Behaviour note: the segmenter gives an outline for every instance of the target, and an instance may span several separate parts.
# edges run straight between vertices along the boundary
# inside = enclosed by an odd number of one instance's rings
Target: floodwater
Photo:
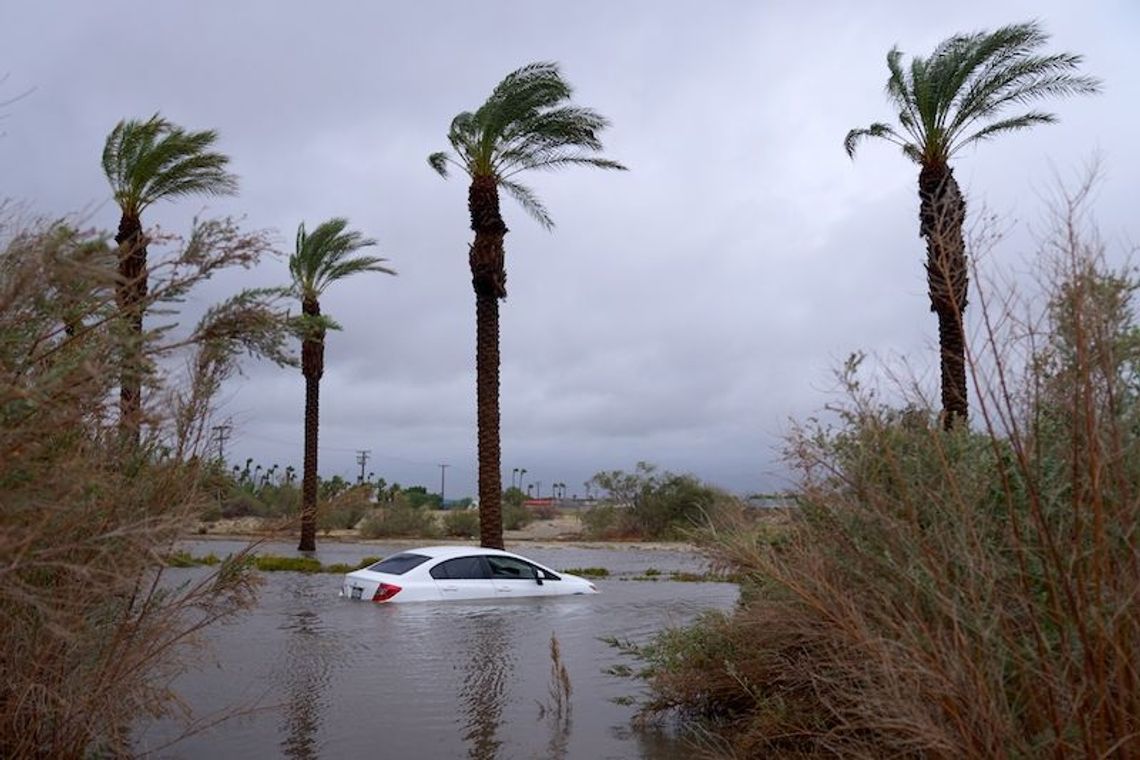
[[[705,610],[730,608],[738,594],[734,584],[631,580],[652,567],[662,572],[704,570],[701,558],[683,551],[631,548],[511,547],[555,570],[604,566],[612,576],[594,580],[602,593],[589,596],[392,605],[353,602],[338,597],[341,575],[267,572],[257,607],[231,623],[209,631],[210,658],[176,682],[177,691],[200,720],[239,710],[240,715],[222,721],[154,753],[159,757],[224,759],[260,757],[315,758],[507,758],[532,759],[673,758],[688,754],[681,740],[668,731],[631,728],[635,707],[615,702],[641,693],[639,683],[603,672],[613,665],[638,665],[600,639],[610,637],[643,642],[665,627],[683,625]],[[404,548],[348,543],[323,545],[316,556],[323,562],[356,562],[366,556],[386,556]],[[551,635],[556,636],[572,690],[566,708],[559,712],[552,688]],[[140,728],[136,749],[143,753],[166,744],[183,730],[171,720]],[[201,541],[185,546],[196,557],[211,552],[222,556],[241,547],[237,542]],[[294,545],[260,545],[258,553],[292,556]],[[174,572],[186,579],[206,571],[195,568]]]

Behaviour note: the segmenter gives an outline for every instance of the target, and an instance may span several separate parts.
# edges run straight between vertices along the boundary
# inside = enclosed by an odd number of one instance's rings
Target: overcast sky
[[[1105,168],[1096,206],[1102,232],[1116,255],[1140,239],[1137,218],[1140,3],[1130,0],[962,0],[958,2],[676,2],[665,0],[547,2],[382,2],[38,0],[0,5],[0,101],[31,89],[0,120],[0,192],[50,216],[82,211],[95,224],[113,230],[119,217],[98,164],[104,137],[119,119],[161,114],[188,129],[216,128],[242,184],[237,198],[160,204],[143,221],[180,232],[195,214],[243,216],[247,228],[271,228],[285,253],[298,225],[340,216],[371,237],[399,275],[363,275],[330,287],[321,304],[345,329],[328,337],[321,409],[321,474],[356,476],[355,449],[371,449],[368,470],[396,482],[439,488],[440,463],[447,463],[447,497],[475,494],[474,305],[466,254],[470,233],[463,176],[443,181],[425,163],[428,153],[447,148],[446,130],[455,113],[476,108],[505,73],[534,60],[556,60],[575,89],[574,100],[611,118],[605,153],[629,166],[628,174],[581,169],[529,177],[558,224],[550,234],[504,197],[509,298],[501,305],[503,481],[518,467],[547,494],[553,481],[578,494],[591,474],[648,460],[743,493],[788,486],[779,450],[790,419],[803,419],[833,399],[832,371],[851,351],[864,350],[888,363],[903,356],[936,394],[936,323],[928,308],[917,227],[916,168],[887,143],[866,143],[853,163],[842,150],[847,129],[895,117],[883,95],[889,47],[923,55],[950,34],[1038,18],[1053,36],[1051,48],[1083,53],[1086,71],[1105,80],[1102,96],[1048,103],[1061,122],[967,150],[955,168],[973,210],[983,205],[1004,217],[1010,233],[987,265],[1026,269],[1056,176],[1072,179],[1097,154]],[[217,418],[235,425],[226,458],[301,467],[303,393],[301,372],[251,363],[225,393]],[[209,283],[191,309],[247,285],[284,284],[289,277],[282,258],[245,275]]]

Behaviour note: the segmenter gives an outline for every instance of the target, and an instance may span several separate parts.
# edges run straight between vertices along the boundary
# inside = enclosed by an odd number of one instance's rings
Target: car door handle
[[[447,586],[442,586],[442,590],[446,592],[454,592],[458,591],[458,587],[453,585]]]

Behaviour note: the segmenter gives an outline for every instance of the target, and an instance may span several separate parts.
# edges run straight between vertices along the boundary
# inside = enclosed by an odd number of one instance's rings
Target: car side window
[[[490,566],[492,578],[501,579],[534,581],[537,577],[548,578],[549,574],[526,562],[509,557],[495,556],[486,556],[487,561]]]
[[[445,561],[437,565],[430,570],[430,575],[437,580],[446,579],[486,579],[488,575],[486,567],[481,557],[474,556],[470,557],[461,557]]]

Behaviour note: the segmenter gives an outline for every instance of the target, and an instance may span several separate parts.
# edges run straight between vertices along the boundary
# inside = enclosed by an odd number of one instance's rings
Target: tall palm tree
[[[315,551],[319,418],[319,388],[324,366],[324,340],[328,329],[339,329],[336,323],[321,314],[319,298],[331,284],[361,272],[380,272],[394,276],[395,271],[382,265],[385,259],[371,256],[353,256],[362,248],[376,245],[376,241],[364,237],[358,232],[347,230],[348,220],[341,218],[333,218],[321,224],[309,235],[303,222],[298,228],[295,249],[289,260],[293,294],[301,300],[302,314],[298,322],[302,343],[302,372],[305,379],[304,444],[300,543],[298,549],[302,551]]]
[[[886,87],[888,98],[898,110],[898,127],[880,122],[848,133],[844,142],[848,155],[853,157],[857,144],[865,137],[881,138],[901,148],[905,155],[919,165],[920,235],[927,241],[926,269],[930,308],[938,316],[943,424],[948,430],[968,416],[963,314],[967,304],[968,270],[962,229],[967,208],[950,165],[951,158],[964,148],[999,135],[1057,121],[1054,114],[1030,109],[1012,116],[1002,115],[1012,108],[1021,108],[1046,97],[1093,93],[1099,91],[1099,80],[1075,73],[1083,58],[1069,53],[1043,55],[1037,51],[1050,39],[1037,23],[1023,23],[985,32],[954,36],[939,44],[928,59],[913,56],[908,69],[902,65],[902,53],[896,46],[887,55],[889,75]]]
[[[141,222],[141,213],[156,201],[194,195],[223,195],[236,193],[237,179],[225,170],[230,158],[211,149],[217,138],[214,130],[188,132],[155,114],[149,120],[124,120],[119,122],[107,137],[102,156],[102,165],[121,215],[115,240],[118,245],[117,305],[127,324],[127,336],[121,371],[120,394],[120,427],[127,441],[137,446],[140,434],[141,388],[144,371],[141,356],[145,302],[148,290],[147,241]]]
[[[455,153],[441,152],[429,156],[429,164],[445,178],[450,164],[459,168],[470,177],[468,204],[474,240],[468,251],[476,302],[476,354],[480,532],[482,547],[502,548],[500,419],[499,408],[499,299],[507,297],[503,241],[508,230],[499,211],[499,189],[516,199],[544,228],[551,229],[554,222],[533,191],[516,180],[517,175],[528,170],[556,170],[577,164],[624,171],[622,164],[594,155],[603,148],[597,134],[608,125],[607,119],[592,110],[570,104],[571,89],[554,63],[532,63],[505,76],[479,110],[459,113],[451,122],[448,138]]]

